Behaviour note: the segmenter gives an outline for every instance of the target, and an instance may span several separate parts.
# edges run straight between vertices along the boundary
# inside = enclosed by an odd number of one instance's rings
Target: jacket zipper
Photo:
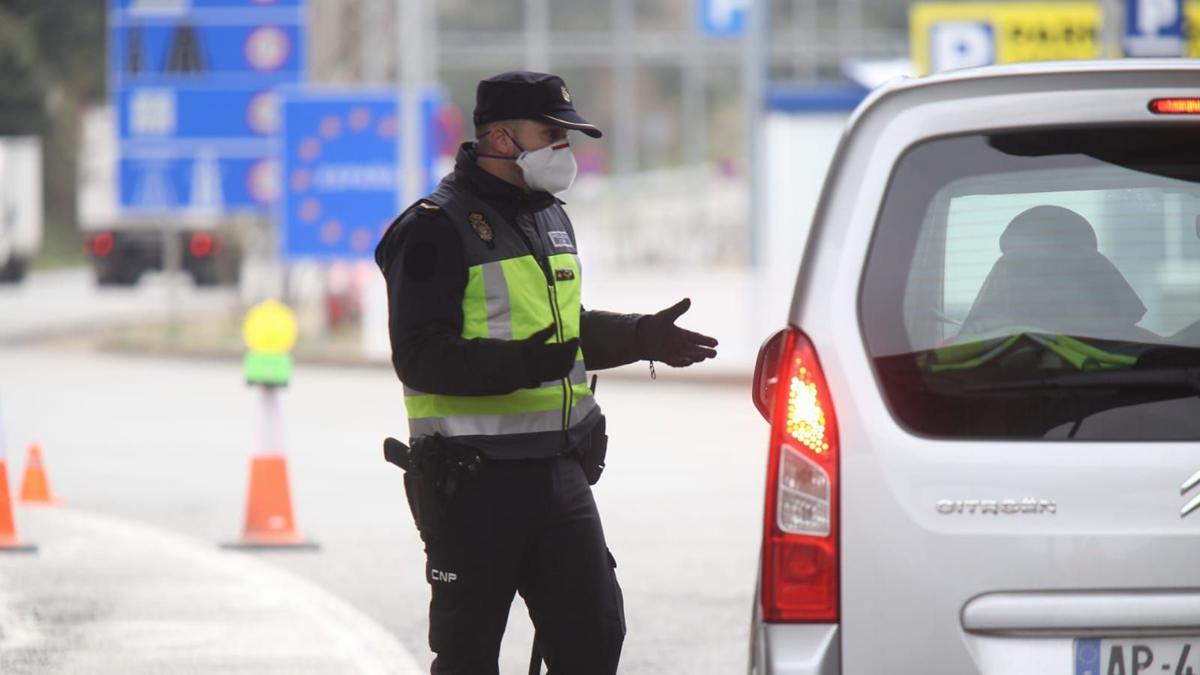
[[[539,256],[519,224],[515,222],[511,225],[523,241],[531,255],[542,270],[547,282],[547,294],[556,328],[556,338],[560,344],[564,341],[564,335],[562,321],[557,302],[557,291],[553,275],[548,258]],[[561,380],[562,393],[562,429],[565,435],[568,429],[571,409],[574,403],[571,399],[573,392],[570,387],[569,375]],[[534,221],[536,231],[536,216],[529,214]]]
[[[552,282],[548,286],[548,300],[549,300],[556,327],[556,336],[560,345],[563,341],[564,336],[562,328],[561,316],[558,310],[557,301],[557,292],[555,287]],[[562,412],[563,424],[563,430],[566,431],[568,425],[570,408],[569,393],[569,375],[568,378],[562,378],[561,383],[563,394],[563,408]]]

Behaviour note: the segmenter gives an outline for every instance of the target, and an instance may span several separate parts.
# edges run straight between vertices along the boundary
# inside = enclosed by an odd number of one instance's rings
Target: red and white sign
[[[290,55],[292,47],[290,40],[286,32],[275,26],[264,26],[253,31],[247,39],[245,46],[245,56],[248,63],[255,69],[259,71],[274,71],[284,65]]]

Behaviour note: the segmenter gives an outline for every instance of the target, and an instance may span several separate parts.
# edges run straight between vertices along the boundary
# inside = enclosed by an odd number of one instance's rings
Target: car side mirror
[[[782,356],[789,330],[784,328],[774,334],[763,343],[758,353],[752,384],[752,398],[755,405],[765,420],[770,421],[774,399],[774,395],[778,387],[779,372]]]

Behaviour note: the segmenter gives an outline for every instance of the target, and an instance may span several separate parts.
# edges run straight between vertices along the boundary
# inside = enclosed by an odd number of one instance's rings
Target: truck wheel
[[[133,265],[110,264],[106,265],[96,265],[96,282],[101,286],[133,286],[138,282],[142,273],[142,269]]]
[[[210,266],[203,269],[192,270],[192,276],[195,285],[199,287],[210,287],[219,285],[221,281],[213,268]]]
[[[25,276],[27,272],[28,262],[24,257],[13,256],[2,266],[0,266],[0,283],[19,283]]]
[[[196,286],[207,287],[222,285],[236,285],[240,283],[241,269],[241,257],[232,255],[207,259],[188,268]]]

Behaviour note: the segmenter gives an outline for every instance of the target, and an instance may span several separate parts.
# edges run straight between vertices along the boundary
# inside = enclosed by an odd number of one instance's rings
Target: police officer
[[[537,647],[554,675],[615,674],[625,631],[623,601],[591,491],[603,463],[604,421],[585,373],[647,359],[680,368],[715,356],[716,340],[675,326],[675,320],[690,307],[687,299],[666,310],[645,316],[582,309],[582,273],[572,226],[555,194],[569,188],[577,171],[567,134],[572,129],[598,139],[602,132],[576,112],[569,90],[557,75],[510,71],[479,82],[474,117],[476,140],[461,145],[453,172],[430,194],[400,215],[377,246],[376,259],[387,280],[393,364],[403,385],[414,459],[404,483],[427,551],[426,577],[431,586],[429,642],[436,655],[432,674],[495,674],[503,631],[515,593],[521,593],[536,628]]]

